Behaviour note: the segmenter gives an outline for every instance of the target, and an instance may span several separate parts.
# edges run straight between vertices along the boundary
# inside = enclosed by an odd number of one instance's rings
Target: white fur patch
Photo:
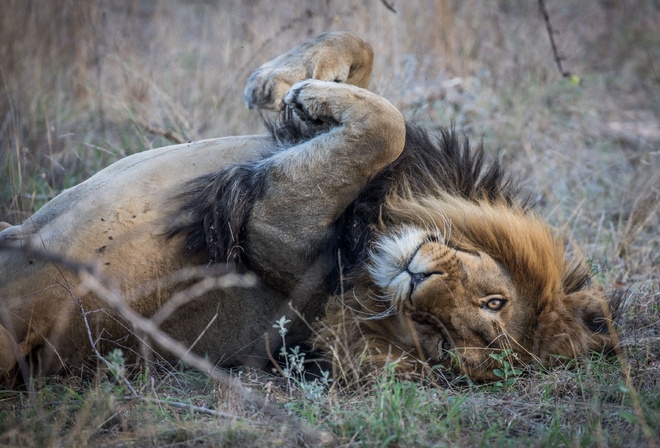
[[[377,286],[395,296],[401,293],[401,274],[405,272],[420,246],[431,237],[443,241],[444,239],[439,232],[411,226],[406,226],[380,238],[370,254],[370,262],[368,268],[370,275]],[[406,285],[410,282],[409,278],[406,274]]]

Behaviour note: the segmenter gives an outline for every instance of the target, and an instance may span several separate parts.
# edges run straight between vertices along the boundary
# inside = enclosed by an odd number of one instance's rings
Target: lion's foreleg
[[[329,131],[301,144],[277,153],[264,162],[268,171],[265,192],[255,205],[249,222],[250,250],[257,252],[253,259],[274,261],[277,272],[304,275],[304,268],[312,263],[322,247],[326,246],[333,223],[355,199],[372,177],[395,160],[401,153],[405,140],[405,124],[400,112],[384,98],[363,89],[348,85],[312,80],[307,80],[296,84],[286,98],[287,105],[306,118],[336,123]]]

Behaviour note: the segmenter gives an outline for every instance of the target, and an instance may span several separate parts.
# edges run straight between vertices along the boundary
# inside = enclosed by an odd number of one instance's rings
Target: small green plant
[[[514,367],[508,359],[513,351],[510,349],[506,349],[498,353],[491,353],[489,356],[499,364],[498,368],[493,369],[493,374],[501,379],[493,384],[494,386],[500,388],[508,387],[514,384],[517,378],[522,374],[522,370]]]
[[[126,363],[122,349],[115,348],[104,357],[105,361],[111,376],[106,383],[109,393],[120,395],[128,393],[133,396],[137,395],[127,374]]]
[[[117,381],[123,381],[125,377],[126,369],[125,365],[125,361],[122,350],[118,348],[116,348],[106,355],[106,358],[108,362],[108,367],[110,372]]]
[[[292,391],[292,386],[298,389],[307,400],[317,400],[321,399],[325,391],[329,386],[332,381],[328,371],[322,370],[320,378],[315,378],[311,381],[306,378],[305,362],[306,358],[306,354],[297,346],[287,349],[285,337],[288,331],[286,325],[291,322],[284,315],[272,326],[277,329],[282,341],[282,345],[280,349],[280,355],[285,364],[282,370],[284,376],[287,380],[289,385],[289,390]]]

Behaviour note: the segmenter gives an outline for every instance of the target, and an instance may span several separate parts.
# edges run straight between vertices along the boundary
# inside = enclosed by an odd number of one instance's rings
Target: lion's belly
[[[263,367],[268,361],[265,355],[265,333],[272,329],[277,319],[289,311],[287,298],[264,287],[257,286],[247,288],[237,287],[222,289],[192,301],[180,309],[161,326],[165,332],[188,347],[193,347],[193,352],[223,366],[249,365],[255,367]],[[270,340],[270,349],[275,353],[280,341]]]
[[[171,275],[180,269],[204,264],[204,257],[184,254],[182,237],[167,240],[165,233],[171,214],[179,205],[178,195],[187,181],[219,169],[228,164],[260,157],[268,147],[268,139],[259,136],[210,140],[156,149],[133,155],[119,161],[82,183],[60,194],[24,223],[0,232],[0,244],[31,247],[35,252],[0,251],[0,309],[4,314],[0,324],[12,334],[23,351],[43,345],[44,339],[59,352],[52,359],[83,358],[91,349],[80,307],[88,313],[88,323],[96,339],[120,339],[123,344],[134,345],[125,336],[130,330],[111,313],[94,311],[105,306],[88,284],[82,284],[75,269],[67,269],[65,262],[82,263],[93,266],[101,283],[110,291],[119,293],[132,308],[145,315],[150,315],[169,299],[176,288],[171,286]],[[194,342],[217,312],[216,324],[197,343],[202,353],[216,349],[214,354],[222,358],[253,340],[255,336],[241,327],[241,322],[255,322],[255,331],[264,334],[258,317],[241,315],[269,305],[264,292],[240,299],[215,291],[177,315],[178,323],[165,323],[174,337],[185,336],[185,342]],[[7,340],[0,338],[0,357],[14,350],[2,346]],[[41,258],[37,253],[46,253],[51,259]],[[223,346],[223,340],[231,342]]]
[[[180,239],[167,240],[165,232],[181,202],[178,197],[187,181],[220,169],[228,164],[259,157],[266,145],[263,137],[237,137],[204,141],[155,149],[126,157],[98,173],[86,181],[60,194],[20,226],[11,227],[0,233],[0,242],[17,245],[30,245],[34,249],[70,261],[92,264],[105,275],[118,281],[124,290],[129,290],[161,275],[166,274],[173,268],[189,264],[181,251]],[[6,283],[21,284],[22,271],[21,260],[15,253],[4,252],[0,256],[0,269],[11,273],[0,278],[0,291],[7,295]],[[36,270],[32,266],[29,270],[33,276]],[[17,290],[14,295],[22,296]]]

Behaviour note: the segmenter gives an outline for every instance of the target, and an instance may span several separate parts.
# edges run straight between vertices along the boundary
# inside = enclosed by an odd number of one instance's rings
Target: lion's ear
[[[576,321],[582,324],[586,329],[595,335],[609,335],[613,332],[610,327],[612,322],[610,309],[609,305],[602,295],[600,288],[595,290],[579,291],[567,296],[565,302],[568,312],[575,317]]]
[[[567,357],[572,358],[592,352],[609,352],[613,350],[615,332],[612,326],[612,315],[609,304],[605,299],[599,287],[572,293],[548,305],[539,315],[537,338],[537,353],[543,362],[549,362],[554,357]]]

